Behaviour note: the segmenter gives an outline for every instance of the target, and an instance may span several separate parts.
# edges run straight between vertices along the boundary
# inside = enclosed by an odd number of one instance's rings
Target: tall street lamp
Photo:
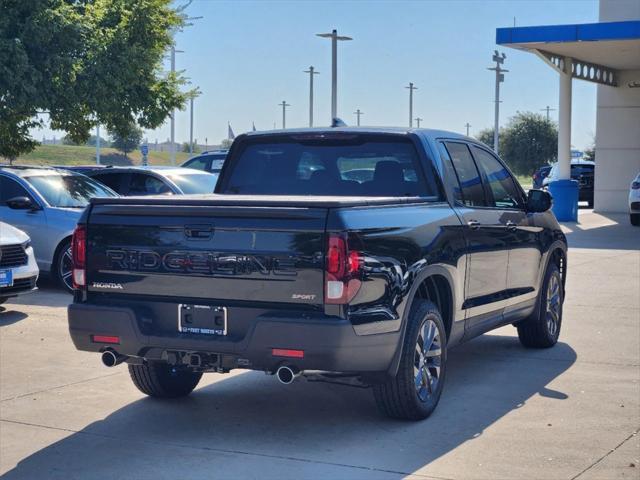
[[[315,34],[318,36],[324,38],[330,38],[332,42],[332,79],[331,102],[331,114],[332,118],[331,121],[337,117],[337,41],[345,41],[352,40],[352,38],[347,36],[338,36],[336,28],[330,33]]]
[[[501,67],[506,57],[505,53],[499,54],[498,50],[494,50],[494,54],[492,58],[495,63],[495,67],[488,67],[487,69],[495,72],[495,93],[494,128],[494,151],[498,154],[499,140],[499,114],[500,92],[500,83],[504,82],[504,73],[509,71]]]

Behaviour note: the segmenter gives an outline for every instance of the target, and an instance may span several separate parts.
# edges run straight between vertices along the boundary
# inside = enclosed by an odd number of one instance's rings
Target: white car
[[[7,299],[21,294],[28,293],[36,289],[36,284],[39,274],[38,268],[29,236],[22,231],[6,223],[0,222],[0,304],[4,303]]]
[[[630,188],[629,199],[629,203],[630,223],[635,226],[640,226],[640,172],[632,182]]]

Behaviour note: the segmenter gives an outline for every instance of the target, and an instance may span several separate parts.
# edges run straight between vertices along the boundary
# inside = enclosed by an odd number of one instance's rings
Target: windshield
[[[250,142],[230,164],[231,170],[227,176],[228,180],[222,186],[222,193],[250,195],[304,195],[327,196],[369,196],[374,197],[395,196],[436,196],[438,191],[431,171],[425,182],[419,172],[417,152],[412,142],[403,137],[384,135],[344,135],[340,138],[330,139],[323,137],[304,137],[299,140],[294,136],[266,143]]]
[[[195,173],[181,175],[177,174],[170,174],[166,176],[177,185],[180,190],[185,194],[200,194],[213,193],[218,178],[217,174],[202,173],[202,174]]]
[[[29,176],[25,178],[44,198],[49,205],[53,207],[70,208],[84,208],[92,197],[112,197],[117,196],[113,191],[97,182],[83,175],[45,175],[41,176]]]

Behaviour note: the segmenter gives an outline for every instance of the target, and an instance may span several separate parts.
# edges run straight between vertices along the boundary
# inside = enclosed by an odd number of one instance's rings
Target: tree
[[[118,131],[111,133],[112,137],[112,147],[122,151],[126,159],[128,153],[134,150],[139,146],[143,135],[143,131],[134,122],[129,123],[127,133],[123,135]]]
[[[112,140],[111,146],[122,152],[126,158],[128,153],[136,149],[140,145],[143,135],[143,131],[135,123],[131,122],[127,127],[128,131],[123,135],[119,132],[123,129],[111,133]]]
[[[541,115],[530,112],[518,112],[515,116],[510,118],[507,126],[500,130],[499,147],[499,154],[514,172],[521,175],[530,174],[541,165],[551,163],[557,159],[557,143],[558,135],[556,125]],[[491,147],[493,143],[493,129],[487,129],[480,132],[477,139]]]
[[[160,126],[174,108],[182,108],[190,92],[179,91],[185,80],[180,74],[162,74],[162,57],[172,43],[172,32],[184,25],[183,11],[171,7],[171,0],[1,0],[0,5],[0,155],[12,159],[35,148],[36,143],[29,134],[29,129],[43,125],[37,114],[44,112],[48,114],[51,128],[66,131],[70,139],[83,145],[89,137],[90,130],[99,122],[112,132],[125,136],[132,121],[149,130]]]
[[[229,139],[224,139],[222,140],[221,141],[221,148],[224,149],[229,149],[233,142],[233,140]]]

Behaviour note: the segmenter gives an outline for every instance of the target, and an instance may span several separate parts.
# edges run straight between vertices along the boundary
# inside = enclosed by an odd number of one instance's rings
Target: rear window
[[[291,137],[266,143],[247,143],[230,163],[231,171],[226,174],[227,180],[221,187],[221,193],[255,195],[375,196],[438,196],[438,191],[431,171],[425,179],[420,169],[416,150],[412,142],[401,137],[346,135],[340,139],[332,139],[313,137],[301,140]]]

